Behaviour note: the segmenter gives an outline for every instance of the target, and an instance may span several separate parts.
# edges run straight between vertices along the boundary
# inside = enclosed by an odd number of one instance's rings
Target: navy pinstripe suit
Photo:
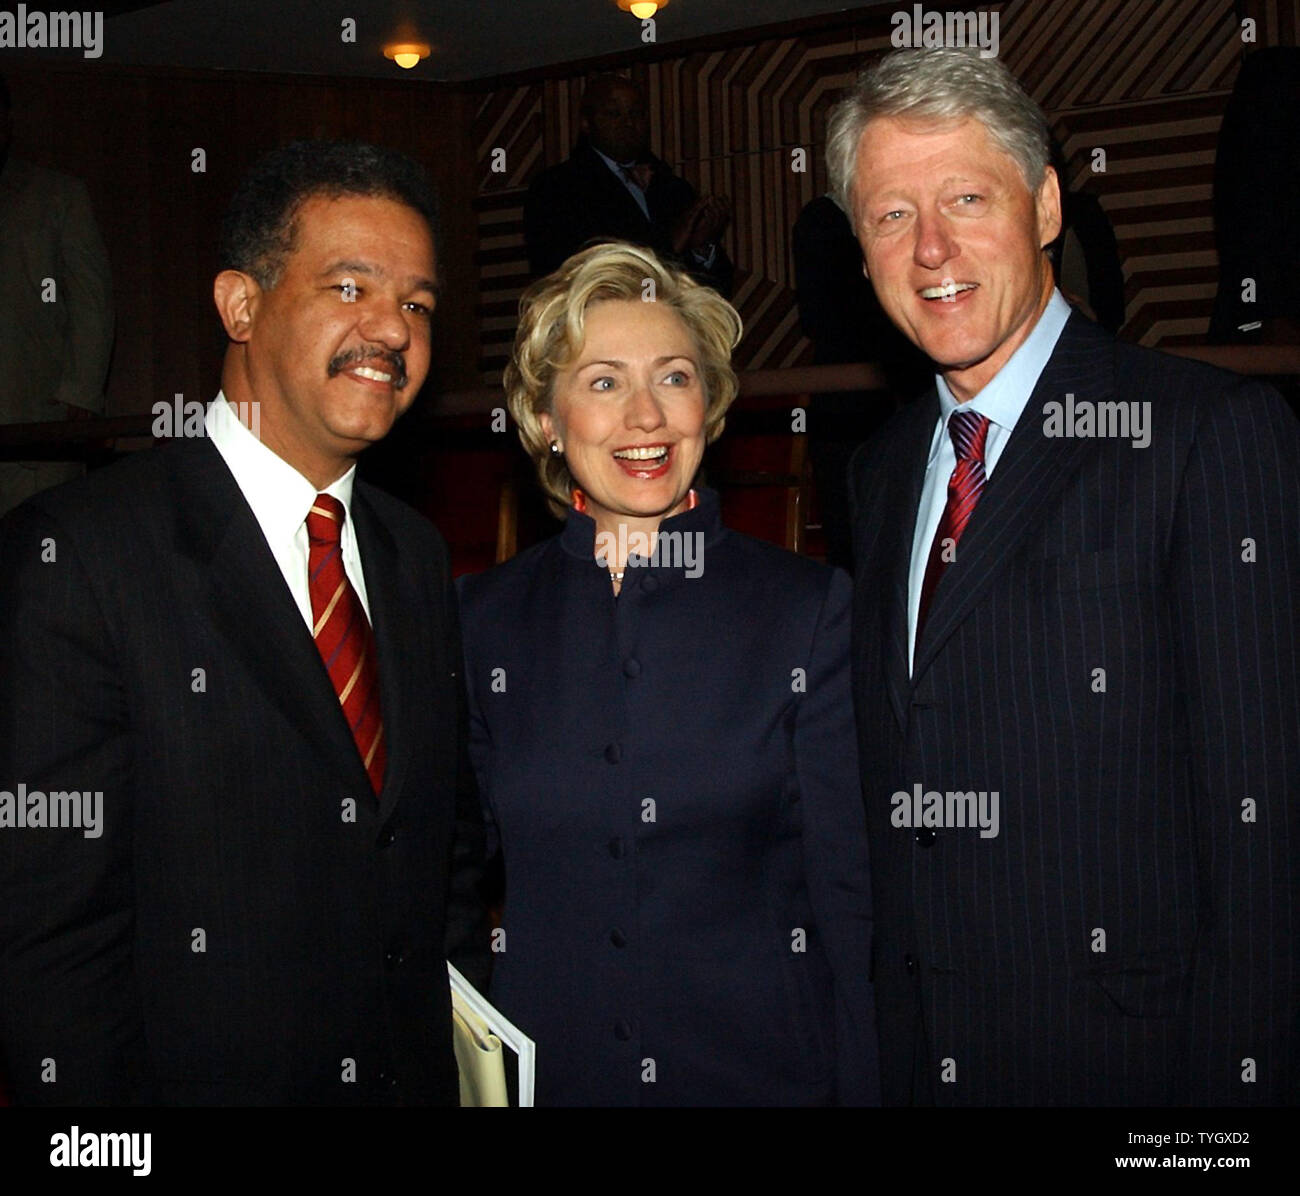
[[[857,455],[851,468],[857,565],[853,683],[871,846],[876,925],[874,964],[886,1104],[1276,1104],[1296,1099],[1300,696],[1300,535],[1300,426],[1267,386],[1118,342],[1075,313],[1065,327],[935,594],[910,679],[907,670],[907,586],[914,522],[939,405],[934,392],[905,410]],[[1045,436],[1044,403],[1135,400],[1151,403],[1151,442]],[[902,825],[895,793],[998,792],[1000,831]]]
[[[248,504],[216,448],[205,439],[171,443],[31,499],[0,525],[0,789],[103,791],[103,834],[88,838],[78,829],[0,827],[0,1046],[19,1103],[281,1104],[457,1103],[443,925],[458,943],[472,940],[482,825],[466,751],[459,648],[445,544],[426,520],[363,482],[354,488],[351,510],[366,576],[378,656],[389,765],[377,802],[322,660]],[[487,933],[456,961],[485,980]]]

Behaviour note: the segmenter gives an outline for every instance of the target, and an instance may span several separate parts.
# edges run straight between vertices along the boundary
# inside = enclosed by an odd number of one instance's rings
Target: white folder
[[[454,1009],[459,1004],[473,1016],[465,1020],[472,1022],[476,1018],[505,1046],[516,1053],[518,1064],[518,1107],[534,1107],[536,1045],[534,1041],[522,1032],[502,1014],[448,961],[447,965]]]

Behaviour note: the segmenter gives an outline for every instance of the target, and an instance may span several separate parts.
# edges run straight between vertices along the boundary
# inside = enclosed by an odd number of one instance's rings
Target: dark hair
[[[437,250],[439,230],[436,196],[423,168],[401,152],[368,144],[326,140],[303,140],[272,150],[258,159],[238,187],[223,219],[219,247],[219,268],[240,270],[252,276],[266,290],[278,283],[286,258],[295,249],[295,216],[304,201],[317,196],[332,198],[355,196],[387,198],[411,207],[426,219]]]
[[[644,96],[644,90],[634,79],[614,73],[603,73],[592,76],[587,80],[579,104],[579,114],[589,120],[593,116],[598,98],[617,87],[631,88]]]

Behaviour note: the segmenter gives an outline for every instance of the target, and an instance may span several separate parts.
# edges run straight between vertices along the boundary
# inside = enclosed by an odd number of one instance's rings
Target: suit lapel
[[[387,763],[380,807],[386,819],[392,812],[410,766],[413,749],[410,715],[418,708],[417,702],[429,703],[434,695],[416,693],[417,673],[409,664],[412,651],[422,640],[422,629],[416,619],[427,620],[434,617],[404,572],[397,543],[367,498],[363,484],[354,488],[351,512],[361,554],[378,659],[384,733],[387,746]]]
[[[908,594],[912,542],[929,452],[939,411],[937,392],[932,390],[909,405],[899,417],[901,422],[880,486],[880,498],[869,514],[877,523],[869,529],[863,568],[880,570],[880,614],[884,648],[883,667],[891,703],[901,729],[905,724],[909,686],[908,667]]]
[[[911,544],[917,531],[917,514],[922,488],[926,482],[926,467],[939,415],[939,391],[933,389],[913,404],[913,417],[907,423],[898,454],[898,481],[888,489],[885,525],[894,529],[897,541],[885,559],[890,563],[885,592],[885,672],[889,687],[889,698],[900,727],[906,727],[911,682],[907,668],[907,596],[911,572]]]
[[[179,468],[174,471],[179,552],[194,559],[209,579],[212,621],[267,696],[299,730],[303,736],[343,776],[350,776],[358,794],[372,790],[323,662],[250,507],[215,447],[206,438],[176,444]]]
[[[622,211],[624,220],[633,222],[649,230],[651,226],[645,214],[621,180],[590,147],[584,147],[586,152],[585,159],[586,172],[595,187],[604,194],[606,201]]]
[[[1066,393],[1096,402],[1108,401],[1114,393],[1113,360],[1110,338],[1078,314],[1071,314],[962,537],[954,563],[948,567],[934,594],[922,639],[917,648],[913,679],[921,677],[941,648],[1013,558],[1015,551],[1096,445],[1095,440],[1044,436],[1043,405],[1050,400],[1063,401]]]

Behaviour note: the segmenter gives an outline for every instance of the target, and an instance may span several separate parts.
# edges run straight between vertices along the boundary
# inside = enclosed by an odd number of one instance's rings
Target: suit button
[[[914,975],[916,971],[916,961],[912,955],[909,953],[904,955],[904,966],[905,970],[908,975]]]
[[[631,657],[624,661],[623,669],[625,676],[629,678],[635,678],[640,676],[642,669],[641,663],[635,657]]]
[[[399,1083],[397,1077],[389,1072],[380,1072],[378,1078],[381,1086],[391,1089],[396,1089]]]
[[[395,840],[395,831],[391,828],[384,830],[381,835],[378,844],[379,848],[386,848],[392,845]]]
[[[624,933],[619,929],[616,928],[611,931],[610,940],[614,947],[619,948],[626,947],[627,939]]]
[[[604,758],[611,764],[615,764],[619,763],[622,757],[622,751],[621,746],[617,743],[611,743],[604,749]]]
[[[623,859],[626,853],[626,846],[624,840],[618,836],[609,840],[608,849],[610,856],[616,859]]]
[[[384,958],[384,962],[387,969],[391,971],[405,962],[406,957],[403,950],[399,948],[393,948],[386,952]]]
[[[932,846],[936,837],[935,831],[931,828],[922,828],[915,831],[914,838],[918,845],[924,848],[928,848]]]
[[[627,1041],[631,1039],[633,1032],[632,1026],[626,1019],[619,1019],[614,1024],[614,1036],[620,1041]]]

